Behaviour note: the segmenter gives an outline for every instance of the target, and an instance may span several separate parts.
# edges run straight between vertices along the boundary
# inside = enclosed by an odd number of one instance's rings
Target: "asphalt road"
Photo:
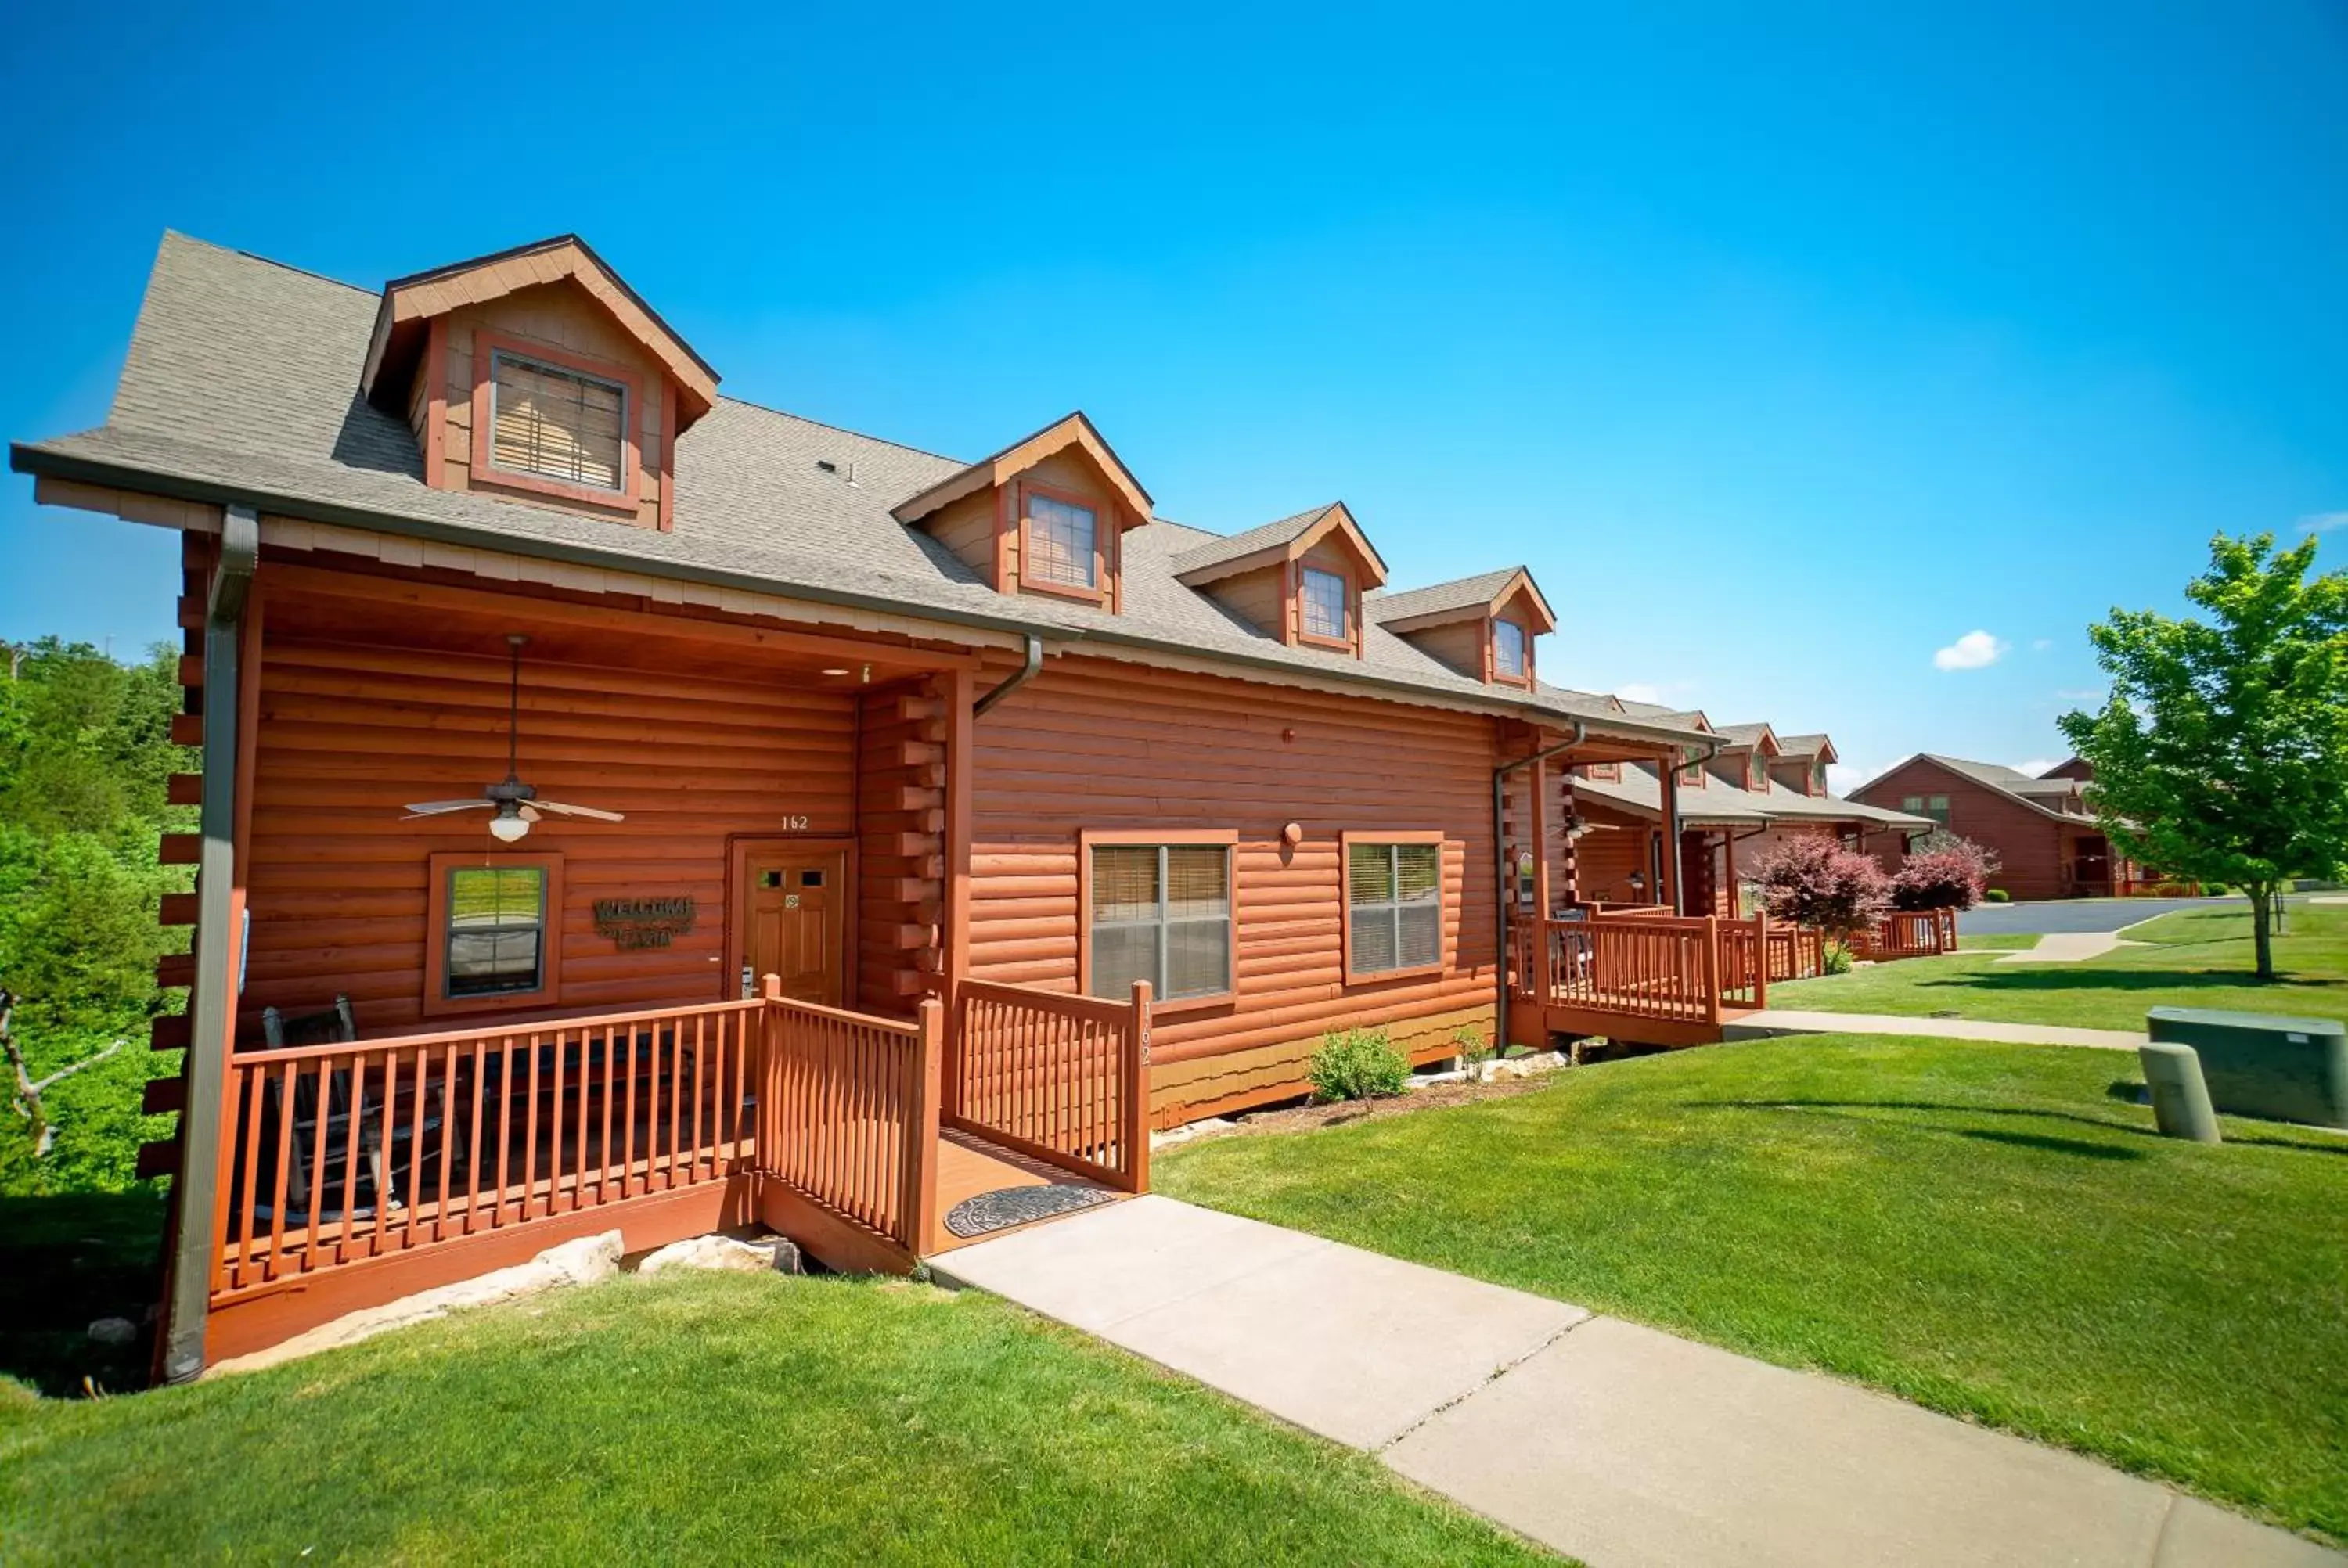
[[[2032,902],[1981,906],[1959,915],[1959,932],[1963,935],[2035,934],[2113,931],[2176,910],[2246,902],[2236,897],[2221,898],[2142,898]]]

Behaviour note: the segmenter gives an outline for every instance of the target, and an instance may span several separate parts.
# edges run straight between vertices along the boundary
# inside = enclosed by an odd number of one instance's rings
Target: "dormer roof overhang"
[[[1720,726],[1715,731],[1728,742],[1724,751],[1758,751],[1765,758],[1775,759],[1781,755],[1783,748],[1770,725],[1765,723]]]
[[[1514,602],[1522,605],[1531,631],[1537,635],[1556,630],[1556,617],[1527,569],[1519,567],[1392,595],[1369,608],[1370,617],[1387,630],[1401,635],[1466,620],[1489,619],[1504,613]]]
[[[1822,733],[1782,737],[1780,741],[1780,760],[1794,760],[1816,757],[1831,764],[1839,762],[1839,756],[1829,737]]]
[[[1342,499],[1190,550],[1171,562],[1179,581],[1196,589],[1228,578],[1294,560],[1324,542],[1334,543],[1352,556],[1360,571],[1359,585],[1365,589],[1381,587],[1386,579],[1387,568]]]
[[[565,234],[390,281],[384,289],[362,374],[361,393],[376,406],[402,413],[431,319],[468,305],[488,302],[520,290],[566,281],[576,283],[660,364],[677,387],[677,431],[688,427],[714,405],[719,378],[714,370],[578,236]]]
[[[891,514],[900,523],[912,524],[963,497],[1007,482],[1045,458],[1072,446],[1084,450],[1107,478],[1128,508],[1121,527],[1136,528],[1150,520],[1154,504],[1146,491],[1082,411],[1076,411],[990,456],[973,464],[892,507]]]

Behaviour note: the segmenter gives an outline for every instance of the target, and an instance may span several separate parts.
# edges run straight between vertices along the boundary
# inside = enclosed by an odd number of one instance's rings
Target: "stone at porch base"
[[[213,1363],[202,1376],[257,1370],[328,1349],[354,1344],[391,1329],[438,1318],[457,1310],[490,1305],[563,1286],[593,1284],[617,1275],[623,1249],[622,1232],[615,1230],[574,1239],[544,1250],[529,1262],[407,1296],[396,1301],[347,1314],[262,1351]]]
[[[691,1268],[731,1272],[778,1272],[796,1275],[804,1271],[798,1245],[784,1237],[773,1236],[747,1241],[720,1235],[710,1235],[671,1243],[646,1255],[636,1266],[639,1276],[651,1276],[672,1268]]]

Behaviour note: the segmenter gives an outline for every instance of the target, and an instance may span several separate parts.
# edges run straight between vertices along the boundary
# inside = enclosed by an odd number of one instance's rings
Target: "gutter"
[[[1571,720],[1572,735],[1569,740],[1494,768],[1492,778],[1491,828],[1494,844],[1496,878],[1495,899],[1496,929],[1496,1035],[1494,1050],[1504,1053],[1507,1048],[1509,1003],[1508,979],[1510,874],[1502,828],[1506,779],[1509,774],[1581,745],[1588,733],[1583,722]],[[1538,919],[1546,922],[1549,911],[1537,911]],[[1539,845],[1536,851],[1545,855],[1547,845]]]
[[[975,701],[972,712],[973,720],[983,715],[992,708],[1035,677],[1041,671],[1044,656],[1043,638],[1033,630],[1025,634],[1025,660],[1022,668]]]
[[[234,837],[240,727],[250,719],[238,712],[242,624],[259,551],[258,516],[251,507],[232,506],[225,510],[205,617],[198,909],[184,1103],[180,1115],[179,1168],[171,1189],[174,1215],[161,1362],[167,1382],[189,1381],[203,1370],[211,1261],[222,1239],[214,1234],[227,1057],[233,1028],[242,933],[234,917]]]
[[[554,539],[493,534],[481,529],[219,483],[189,480],[134,466],[49,451],[25,442],[10,447],[10,466],[15,471],[209,505],[224,506],[365,530],[582,566],[701,583],[1025,638],[1035,632],[1032,621],[971,610],[915,604],[884,596],[804,585],[738,571],[654,559]],[[1591,715],[1493,697],[1489,693],[1445,692],[1358,670],[1323,670],[1219,648],[1207,649],[1098,628],[1054,626],[1049,634],[1062,641],[1095,641],[1149,650],[1288,676],[1309,675],[1394,694],[1396,701],[1476,705],[1472,711],[1555,723],[1592,721]],[[1594,720],[1609,736],[1683,746],[1709,738],[1685,732],[1607,719]]]

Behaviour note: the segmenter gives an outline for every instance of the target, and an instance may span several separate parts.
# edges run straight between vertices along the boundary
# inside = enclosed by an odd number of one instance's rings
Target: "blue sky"
[[[11,374],[0,378],[0,435],[33,437],[99,422],[159,234],[167,226],[362,284],[562,230],[582,232],[719,368],[730,394],[942,452],[975,456],[1076,405],[1090,413],[1173,518],[1228,532],[1342,496],[1406,585],[1524,561],[1563,620],[1540,654],[1546,677],[1834,735],[1855,772],[1924,748],[2008,763],[2060,756],[2052,718],[2098,684],[2081,629],[2113,604],[2175,606],[2213,530],[2298,532],[2348,514],[2348,12],[2333,0],[2220,5],[1375,7],[1281,17],[1269,7],[792,7],[594,10],[463,13],[461,42],[386,15],[47,6],[15,20],[0,78],[13,231],[0,265]],[[0,485],[0,637],[54,631],[128,646],[169,634],[176,548],[167,534],[31,505],[28,478]]]

